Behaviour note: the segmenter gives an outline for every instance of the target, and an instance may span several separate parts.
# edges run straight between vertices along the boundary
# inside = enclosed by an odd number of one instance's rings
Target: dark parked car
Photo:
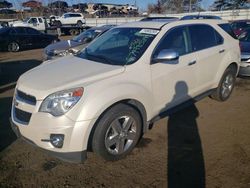
[[[181,20],[185,20],[196,19],[222,19],[218,16],[210,15],[189,15],[182,17]]]
[[[49,60],[57,57],[61,57],[66,55],[70,53],[76,53],[82,49],[87,46],[88,42],[89,43],[97,37],[113,27],[115,26],[113,25],[104,25],[106,26],[95,27],[88,29],[83,32],[77,36],[70,40],[66,40],[55,43],[48,46],[44,49],[44,60]]]
[[[240,36],[242,32],[243,33],[246,29],[250,28],[250,20],[236,20],[238,21],[233,21],[231,24],[233,30],[236,35],[236,36]]]
[[[53,35],[50,35],[42,33],[32,28],[28,27],[6,27],[0,29],[0,49],[3,50],[7,50],[11,52],[16,52],[20,50],[26,49],[43,48],[50,44],[59,40],[57,36]]]
[[[239,75],[242,76],[250,76],[250,28],[248,29],[247,29],[239,36],[241,51],[241,61]]]

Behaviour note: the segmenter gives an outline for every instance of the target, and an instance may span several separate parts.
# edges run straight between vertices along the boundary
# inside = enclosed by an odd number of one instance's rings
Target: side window
[[[191,25],[193,26],[189,26],[190,38],[191,36],[192,49],[193,51],[197,51],[212,47],[217,45],[217,41],[215,35],[215,31],[211,26],[205,25]]]
[[[220,45],[224,43],[224,40],[222,36],[216,31],[215,30],[216,44],[219,45]]]
[[[38,18],[39,22],[39,23],[43,23],[42,18]]]
[[[35,24],[37,23],[37,19],[35,18],[31,18],[28,23]]]
[[[26,34],[25,28],[21,27],[16,27],[18,28],[14,28],[14,29],[17,35],[18,34]]]
[[[64,17],[65,18],[69,18],[71,16],[69,14],[65,14]]]
[[[161,40],[154,53],[154,56],[157,56],[161,50],[162,51],[164,49],[170,49],[174,50],[178,52],[180,56],[188,53],[191,52],[189,39],[188,34],[187,27],[179,27],[173,29],[165,35],[163,39]]]
[[[227,23],[225,24],[219,24],[220,27],[226,32],[230,35],[235,39],[237,39],[236,35],[235,35],[231,26],[229,26],[231,25]]]
[[[38,35],[39,33],[40,32],[36,30],[31,28],[26,28],[26,32],[29,34],[34,35]]]

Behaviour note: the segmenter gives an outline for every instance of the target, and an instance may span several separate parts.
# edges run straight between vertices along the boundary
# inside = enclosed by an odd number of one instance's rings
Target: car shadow
[[[16,135],[14,133],[11,128],[11,126],[9,120],[11,112],[11,109],[12,97],[9,97],[5,98],[0,98],[0,102],[1,106],[0,111],[0,152],[2,151],[17,139]]]
[[[15,87],[15,83],[18,79],[20,75],[29,70],[41,64],[42,62],[42,61],[31,59],[29,60],[16,61],[2,62],[0,64],[0,93],[2,93],[7,90],[11,89]]]
[[[188,95],[188,88],[187,84],[183,81],[176,82],[175,90],[175,94],[172,100],[173,101],[181,95],[185,96],[189,98],[188,102],[180,106],[169,112],[168,125],[168,165],[167,169],[168,177],[168,188],[183,188],[181,187],[204,188],[205,186],[205,168],[203,155],[201,141],[196,120],[199,116],[199,112],[195,105],[195,101],[190,97]]]

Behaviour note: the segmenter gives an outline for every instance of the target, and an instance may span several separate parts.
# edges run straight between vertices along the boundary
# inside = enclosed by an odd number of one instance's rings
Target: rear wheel
[[[233,67],[228,67],[224,73],[220,81],[218,88],[216,90],[210,97],[218,101],[226,101],[230,96],[232,92],[235,85],[236,77],[236,69]]]
[[[124,157],[129,153],[130,153],[137,143],[140,137],[142,128],[142,124],[140,116],[138,112],[132,107],[128,105],[124,104],[118,104],[106,112],[101,118],[98,122],[96,129],[93,136],[92,145],[93,151],[102,157],[107,160],[118,160]]]
[[[10,42],[8,45],[8,51],[11,52],[18,52],[20,49],[20,47],[18,43],[16,42]]]
[[[78,20],[80,21],[77,21],[77,25],[78,27],[82,27],[83,25],[82,21]]]

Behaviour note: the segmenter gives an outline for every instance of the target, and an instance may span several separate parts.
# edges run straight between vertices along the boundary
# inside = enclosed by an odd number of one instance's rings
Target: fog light
[[[51,134],[50,137],[50,141],[53,146],[57,148],[62,148],[64,140],[64,135],[62,134]]]

